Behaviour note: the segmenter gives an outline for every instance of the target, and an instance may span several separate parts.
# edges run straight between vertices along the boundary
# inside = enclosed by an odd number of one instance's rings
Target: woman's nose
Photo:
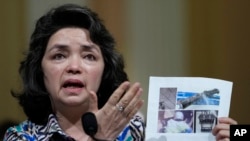
[[[74,74],[78,74],[82,72],[81,61],[81,59],[77,57],[73,57],[69,59],[67,68],[67,72],[70,73]]]

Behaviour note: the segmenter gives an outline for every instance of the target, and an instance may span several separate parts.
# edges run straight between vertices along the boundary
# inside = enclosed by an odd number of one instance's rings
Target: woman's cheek
[[[93,71],[92,73],[93,79],[92,77],[93,81],[93,87],[94,87],[93,89],[96,93],[99,88],[101,81],[103,73],[103,71]]]

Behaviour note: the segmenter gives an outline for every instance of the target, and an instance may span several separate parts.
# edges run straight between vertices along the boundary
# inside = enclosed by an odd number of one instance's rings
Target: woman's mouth
[[[83,82],[77,79],[69,79],[65,81],[62,86],[63,88],[66,92],[66,93],[73,94],[79,94],[82,90],[84,87],[84,86]]]

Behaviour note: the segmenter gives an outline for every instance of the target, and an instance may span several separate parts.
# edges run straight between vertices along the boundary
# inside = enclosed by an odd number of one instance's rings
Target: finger
[[[229,130],[220,130],[216,135],[216,140],[220,140],[225,139],[230,137],[230,133]]]
[[[237,121],[233,120],[232,118],[226,117],[221,117],[217,120],[219,120],[219,123],[232,124],[237,124]]]
[[[139,109],[140,110],[144,103],[144,100],[140,100],[135,107],[127,116],[128,120],[132,119],[135,115],[137,112],[138,114]]]
[[[89,105],[89,110],[90,112],[94,112],[94,113],[98,111],[98,99],[96,93],[92,91],[89,92],[90,96]]]
[[[136,95],[139,96],[140,96],[140,95],[142,91],[141,86],[140,88],[140,83],[136,82],[138,83],[134,83],[125,94],[120,100],[118,103],[119,103],[119,105],[124,107],[127,108],[127,107],[132,100]]]
[[[222,117],[218,118],[219,122],[214,128],[212,131],[213,135],[215,135],[221,130],[229,130],[231,124],[237,124],[237,122],[231,118],[227,117]]]
[[[219,141],[230,141],[230,139],[228,138],[223,138],[225,139],[216,140]]]
[[[132,100],[131,99],[129,105],[128,103],[124,110],[125,116],[128,116],[129,113],[136,108],[138,109],[140,108],[137,108],[138,102],[143,100],[141,100],[141,95],[143,90],[140,88],[139,88],[137,92],[136,91],[136,95],[135,93],[134,96]],[[124,104],[125,106],[125,103],[122,103],[123,99],[118,103]]]
[[[116,116],[117,118],[112,121],[115,122],[118,127],[125,127],[136,114],[140,115],[138,113],[139,109],[143,106],[144,102],[144,100],[142,100],[138,102],[136,106],[128,115],[124,116],[122,111],[122,113],[120,112],[118,112],[118,116]],[[141,118],[143,118],[142,116]]]
[[[114,92],[109,99],[108,102],[110,104],[113,106],[114,105],[116,105],[123,95],[127,90],[129,87],[130,83],[127,81],[126,81],[122,83]]]
[[[217,125],[213,128],[212,133],[214,134],[212,135],[217,135],[220,130],[229,130],[230,128],[230,124],[225,124],[221,123]]]

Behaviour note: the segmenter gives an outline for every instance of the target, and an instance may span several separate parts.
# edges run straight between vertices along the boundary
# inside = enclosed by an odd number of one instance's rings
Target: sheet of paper
[[[215,137],[213,136],[211,132],[213,128],[217,123],[217,118],[229,115],[232,87],[233,83],[228,81],[210,78],[196,77],[150,77],[149,82],[148,107],[147,112],[146,135],[146,141],[192,141],[196,140],[203,141],[215,141]]]

